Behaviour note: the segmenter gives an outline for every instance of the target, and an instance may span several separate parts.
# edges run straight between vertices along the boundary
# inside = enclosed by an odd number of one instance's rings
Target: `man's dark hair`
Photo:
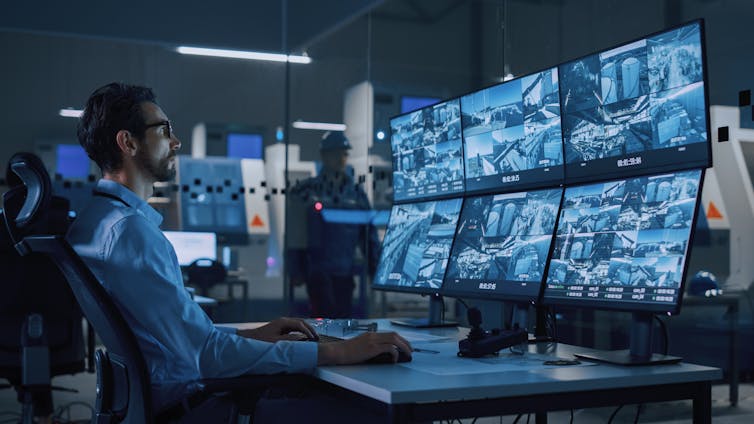
[[[107,171],[118,171],[122,166],[121,153],[116,142],[116,134],[121,130],[129,130],[137,139],[143,139],[145,132],[145,122],[141,107],[141,103],[148,102],[155,103],[155,97],[153,92],[150,88],[113,82],[94,91],[87,101],[85,109],[79,122],[77,134],[80,143],[92,160],[99,166],[103,173]]]

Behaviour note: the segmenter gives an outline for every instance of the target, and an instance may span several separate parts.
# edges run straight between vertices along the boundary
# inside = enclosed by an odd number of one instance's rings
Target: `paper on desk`
[[[402,363],[400,365],[414,370],[437,375],[452,375],[539,370],[557,367],[558,366],[544,365],[544,361],[572,358],[560,358],[555,356],[528,352],[523,355],[511,353],[506,349],[500,352],[499,356],[492,356],[481,358],[463,358],[457,356],[458,348],[457,342],[450,343],[426,343],[414,344],[415,348],[431,350],[438,352],[437,354],[421,352],[414,352],[412,362]],[[577,365],[564,365],[570,367],[596,365],[589,362],[583,362]]]

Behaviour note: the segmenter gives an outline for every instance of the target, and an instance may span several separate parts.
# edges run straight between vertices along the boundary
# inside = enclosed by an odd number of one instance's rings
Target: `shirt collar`
[[[129,189],[121,184],[110,180],[100,179],[94,189],[94,193],[100,193],[119,200],[128,206],[133,208],[150,221],[158,226],[163,222],[163,216],[159,213],[146,202]]]

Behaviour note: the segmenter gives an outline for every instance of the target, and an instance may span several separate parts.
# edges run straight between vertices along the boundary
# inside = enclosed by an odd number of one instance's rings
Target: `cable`
[[[524,414],[518,414],[513,422],[513,424],[517,424],[520,419],[523,415]],[[501,415],[501,419],[502,421],[502,417]]]
[[[611,415],[608,421],[608,424],[611,424],[613,420],[617,414],[622,408],[625,405],[620,405],[620,406],[615,409],[615,410]]]
[[[663,355],[668,355],[669,349],[669,336],[666,324],[664,322],[658,315],[654,315],[655,320],[659,323],[663,333],[664,341],[664,346]]]
[[[634,424],[637,424],[641,411],[643,407],[643,404],[638,404],[636,410],[636,414],[634,420]]]
[[[570,424],[573,424],[574,416],[574,411],[572,408],[570,411]]]
[[[526,423],[529,424],[530,418],[530,414],[527,414],[527,419]]]

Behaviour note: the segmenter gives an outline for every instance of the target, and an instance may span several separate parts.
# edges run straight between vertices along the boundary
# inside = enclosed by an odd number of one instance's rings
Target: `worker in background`
[[[354,275],[357,270],[356,253],[359,249],[370,276],[374,274],[379,256],[379,241],[374,226],[367,222],[359,223],[347,223],[324,219],[322,210],[367,210],[371,209],[366,193],[347,171],[346,166],[351,144],[342,132],[326,132],[320,143],[322,169],[318,176],[305,180],[292,188],[291,193],[301,205],[307,205],[306,222],[307,241],[303,259],[296,262],[298,267],[303,269],[291,270],[293,275],[300,275],[305,280],[312,317],[346,318],[352,315],[352,298],[355,285]]]

